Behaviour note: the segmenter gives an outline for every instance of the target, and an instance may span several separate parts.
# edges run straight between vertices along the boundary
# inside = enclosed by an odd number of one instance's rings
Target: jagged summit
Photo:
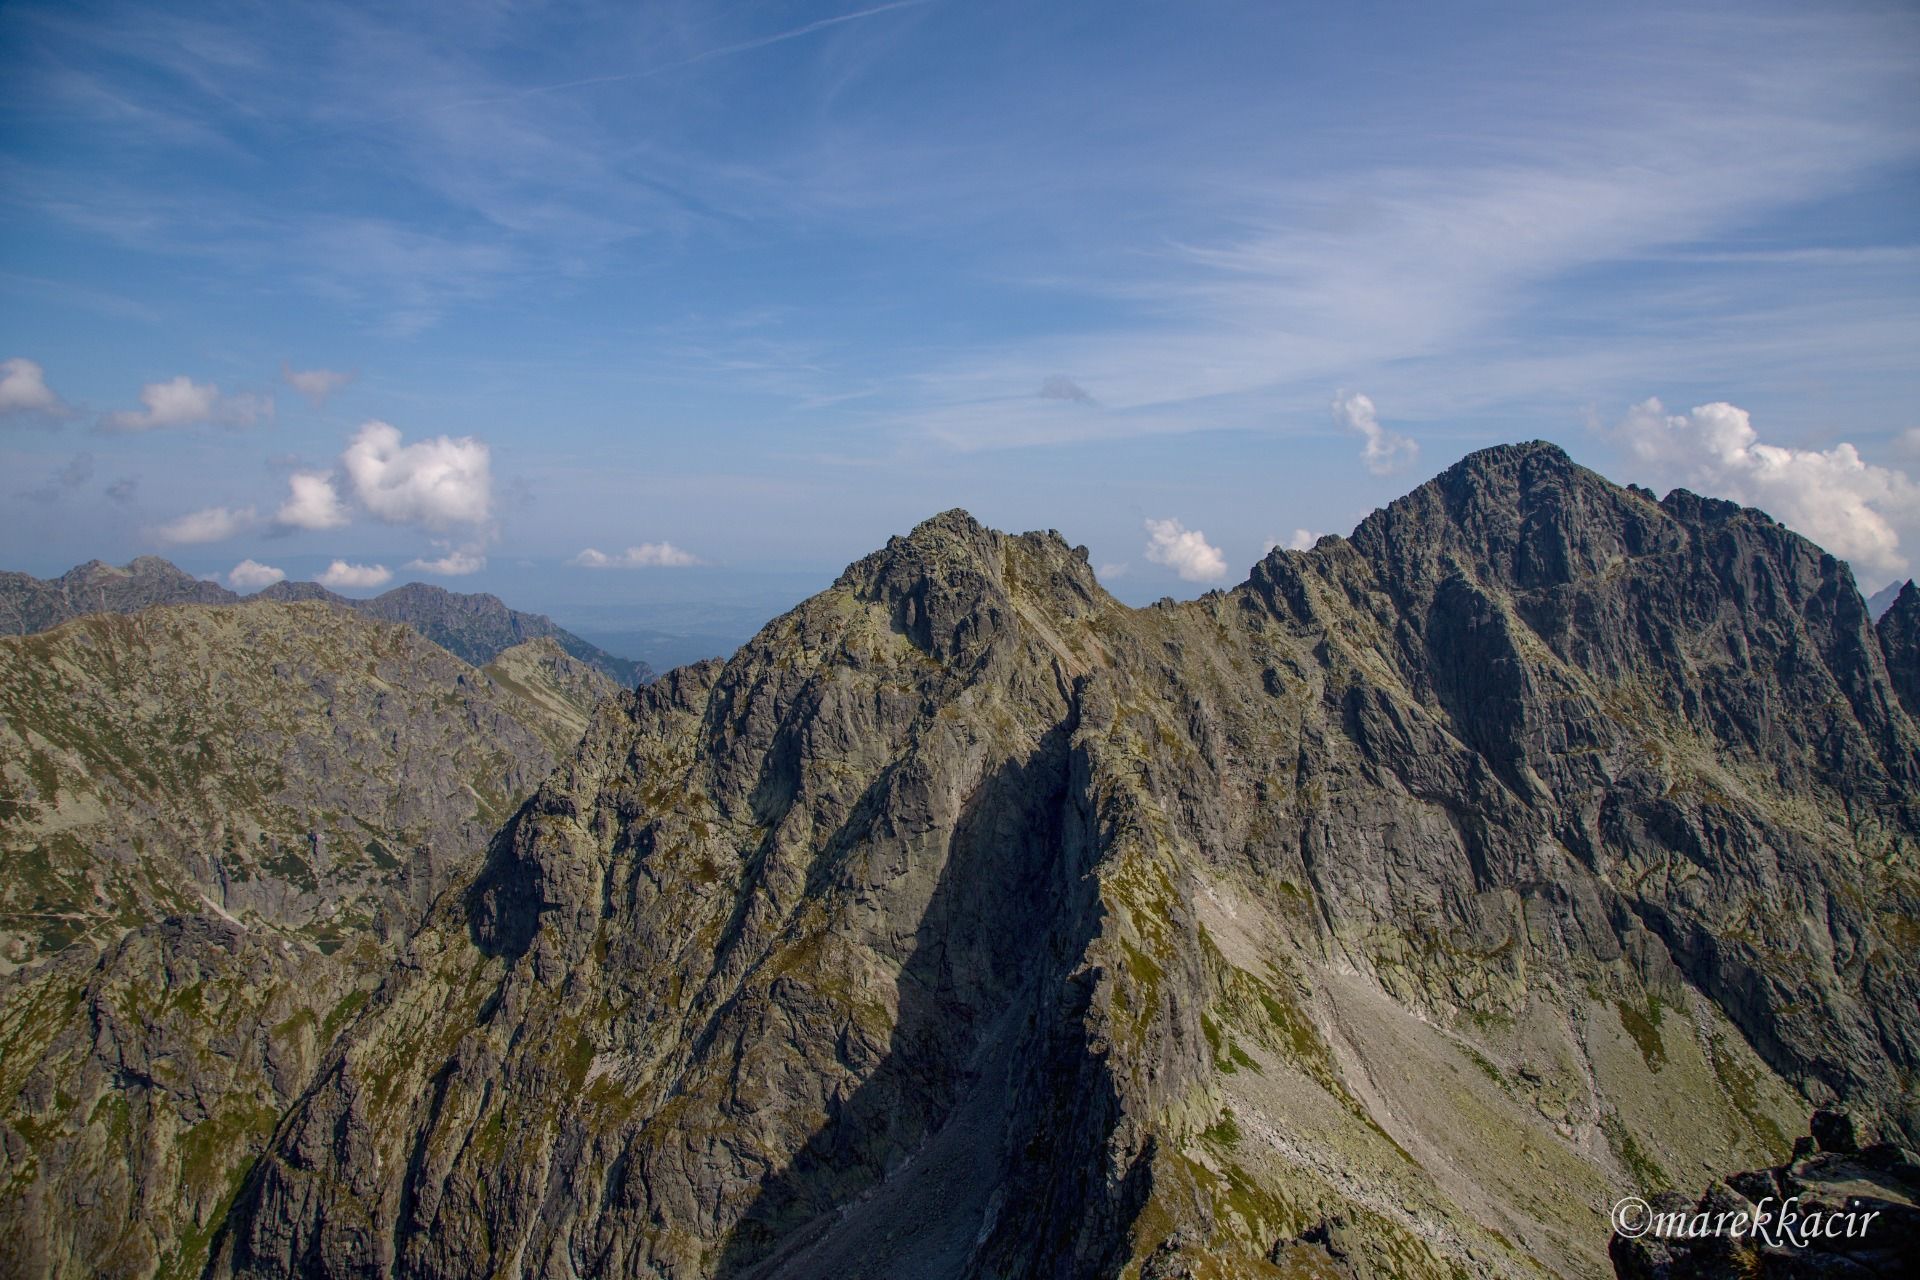
[[[215,1272],[261,1276],[589,1271],[686,1277],[888,1274],[1020,1277],[1287,1273],[1372,1277],[1594,1273],[1605,1268],[1603,1205],[1703,1166],[1734,1171],[1777,1160],[1809,1102],[1839,1098],[1911,1135],[1919,1129],[1920,985],[1913,948],[1920,733],[1889,682],[1896,653],[1870,628],[1843,567],[1775,525],[1650,500],[1534,443],[1481,452],[1313,552],[1269,555],[1236,590],[1140,611],[1116,603],[1057,534],[1002,535],[953,510],[891,541],[720,663],[699,664],[601,707],[580,748],[501,836],[466,896],[446,903],[282,1128],[234,1207]]]
[[[896,629],[930,654],[952,661],[979,648],[1023,610],[1035,621],[1058,612],[1063,620],[1110,599],[1094,578],[1085,547],[1070,547],[1056,531],[1008,535],[985,527],[958,507],[925,520],[904,537],[893,537],[884,548],[849,566],[835,585],[888,610]]]
[[[1920,736],[1911,699],[1920,592],[1909,588],[1875,629],[1843,564],[1767,519],[1687,494],[1658,502],[1533,443],[1480,452],[1312,552],[1268,555],[1239,588],[1140,610],[1119,604],[1057,533],[1003,534],[946,511],[863,559],[737,651],[580,710],[575,664],[540,645],[488,669],[501,691],[534,686],[549,741],[585,728],[579,744],[438,900],[363,1009],[337,1021],[252,1131],[274,1135],[242,1182],[193,1184],[213,1276],[624,1274],[775,1280],[846,1274],[1019,1278],[1295,1274],[1371,1278],[1597,1274],[1606,1268],[1604,1207],[1620,1195],[1779,1162],[1809,1105],[1840,1101],[1887,1132],[1919,1137]],[[56,1132],[59,1100],[47,1080],[24,1104],[33,1135]],[[197,955],[228,945],[211,925],[164,944]]]

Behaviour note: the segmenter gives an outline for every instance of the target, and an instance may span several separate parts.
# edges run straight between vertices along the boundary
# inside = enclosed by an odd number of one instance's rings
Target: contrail
[[[486,104],[577,88],[649,78],[700,63],[755,50],[803,37],[827,28],[901,9],[929,4],[934,0],[894,0],[888,3],[857,11],[817,20],[789,30],[744,42],[708,50],[678,61],[633,72],[605,75],[525,88],[500,97],[471,100],[445,105],[451,107]]]

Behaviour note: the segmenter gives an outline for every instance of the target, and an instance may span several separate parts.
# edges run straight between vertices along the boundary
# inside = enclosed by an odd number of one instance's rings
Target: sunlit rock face
[[[406,628],[317,604],[253,603],[92,613],[40,634],[0,641],[0,1276],[197,1276],[246,1172],[441,891],[471,869],[493,835],[580,737],[594,704],[619,686],[546,640],[509,649],[481,672]]]
[[[316,1049],[310,1080],[210,1231],[213,1272],[246,1276],[539,1275],[1039,1277],[1593,1275],[1609,1272],[1607,1210],[1617,1197],[1780,1162],[1812,1104],[1836,1103],[1912,1141],[1920,1038],[1920,735],[1898,681],[1916,657],[1898,605],[1876,630],[1845,566],[1757,512],[1694,496],[1621,489],[1538,443],[1483,451],[1314,551],[1274,551],[1234,591],[1134,611],[1101,590],[1082,551],[1049,534],[1003,535],[951,511],[890,542],[722,663],[694,665],[600,703],[578,744],[397,948],[378,990]]]

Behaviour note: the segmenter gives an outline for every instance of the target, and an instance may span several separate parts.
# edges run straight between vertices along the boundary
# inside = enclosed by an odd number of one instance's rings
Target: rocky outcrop
[[[194,1276],[246,1170],[433,900],[576,741],[594,702],[618,687],[544,640],[509,651],[484,675],[407,629],[321,606],[250,603],[227,608],[181,607],[89,616],[42,634],[0,642],[0,916],[7,976],[0,977],[0,1276]]]
[[[1807,1277],[1833,1277],[1837,1280],[1898,1280],[1911,1274],[1920,1252],[1920,1159],[1897,1143],[1864,1141],[1852,1116],[1842,1111],[1815,1111],[1810,1135],[1796,1139],[1791,1159],[1774,1167],[1735,1174],[1712,1186],[1696,1201],[1668,1190],[1624,1208],[1608,1248],[1618,1280],[1802,1280]]]
[[[1879,620],[1877,629],[1889,678],[1895,693],[1911,717],[1920,720],[1920,589],[1910,580]]]
[[[603,704],[580,746],[505,829],[471,888],[441,903],[250,1174],[217,1245],[216,1272],[241,1275],[528,1274],[1050,1276],[1604,1274],[1605,1209],[1621,1192],[1781,1159],[1807,1102],[1842,1101],[1899,1134],[1917,1128],[1920,737],[1846,566],[1757,512],[1693,495],[1620,489],[1536,443],[1484,451],[1312,552],[1275,551],[1234,591],[1133,611],[1111,599],[1057,534],[1000,535],[950,511],[860,563],[737,652]]]

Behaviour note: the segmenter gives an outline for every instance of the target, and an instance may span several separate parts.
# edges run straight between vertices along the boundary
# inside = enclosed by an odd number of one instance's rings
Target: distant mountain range
[[[490,593],[458,593],[420,583],[409,583],[368,600],[351,599],[312,582],[280,582],[250,598],[278,602],[321,601],[386,621],[403,623],[468,663],[482,667],[515,645],[542,638],[552,638],[566,653],[628,687],[653,678],[648,664],[618,657],[561,628],[548,617],[512,609]],[[196,578],[161,557],[143,556],[120,568],[94,559],[54,579],[43,580],[24,573],[0,571],[0,634],[26,635],[48,630],[73,618],[94,613],[131,613],[158,604],[235,604],[244,598],[216,584]]]

